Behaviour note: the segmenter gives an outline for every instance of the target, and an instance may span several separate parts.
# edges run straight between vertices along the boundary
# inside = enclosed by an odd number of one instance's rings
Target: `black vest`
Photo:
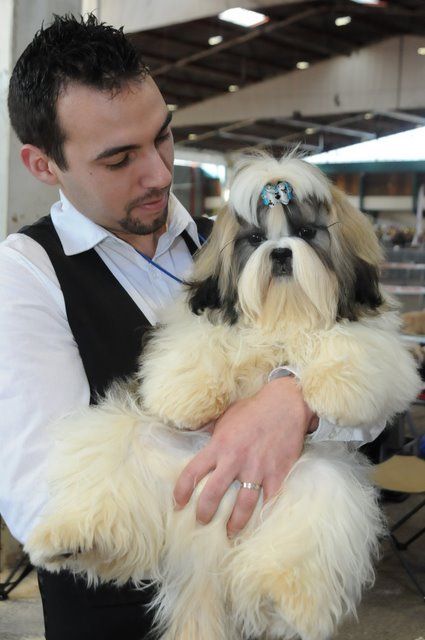
[[[151,326],[145,316],[110,271],[94,249],[71,256],[66,256],[50,216],[46,216],[29,226],[24,227],[19,231],[38,242],[45,250],[51,261],[63,293],[68,321],[79,350],[90,387],[91,403],[95,403],[114,379],[129,376],[135,373],[142,342],[142,335]],[[208,236],[212,227],[212,221],[201,217],[197,222],[200,234],[204,237]],[[198,248],[185,230],[182,235],[192,255]]]

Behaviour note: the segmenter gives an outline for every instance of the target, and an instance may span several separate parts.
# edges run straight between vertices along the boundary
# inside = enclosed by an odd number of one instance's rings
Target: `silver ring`
[[[261,491],[262,487],[262,485],[258,483],[254,482],[244,482],[240,481],[241,488],[243,488],[252,490]]]

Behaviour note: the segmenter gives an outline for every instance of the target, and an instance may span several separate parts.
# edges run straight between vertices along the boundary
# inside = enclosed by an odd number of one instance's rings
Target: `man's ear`
[[[57,169],[56,165],[42,150],[35,146],[30,144],[24,144],[21,149],[21,158],[23,163],[33,176],[45,184],[52,186],[58,184]]]

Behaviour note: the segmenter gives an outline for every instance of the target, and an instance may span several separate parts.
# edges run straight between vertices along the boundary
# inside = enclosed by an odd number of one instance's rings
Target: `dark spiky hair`
[[[144,79],[149,72],[140,55],[123,33],[123,28],[117,29],[99,22],[92,13],[85,18],[69,15],[61,16],[55,15],[52,24],[46,28],[42,27],[17,61],[10,80],[8,100],[9,114],[12,125],[21,142],[35,145],[41,149],[63,169],[68,168],[63,149],[65,135],[58,122],[56,106],[58,96],[71,83],[79,83],[99,90],[115,92],[120,90],[126,83]]]

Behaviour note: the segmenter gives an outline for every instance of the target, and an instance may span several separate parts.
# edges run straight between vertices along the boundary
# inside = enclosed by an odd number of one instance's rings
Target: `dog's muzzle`
[[[270,255],[273,263],[272,270],[274,276],[280,276],[284,275],[288,276],[292,275],[292,250],[287,248],[277,248],[272,251]]]

